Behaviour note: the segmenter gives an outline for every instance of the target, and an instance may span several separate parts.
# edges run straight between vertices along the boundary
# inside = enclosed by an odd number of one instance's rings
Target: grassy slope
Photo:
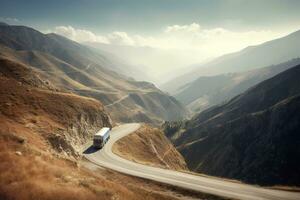
[[[188,170],[185,162],[183,158],[180,154],[168,140],[164,135],[159,129],[149,127],[149,126],[144,125],[134,133],[127,136],[123,138],[116,142],[113,147],[113,152],[127,159],[140,163],[153,166],[170,169],[183,171],[184,170]]]

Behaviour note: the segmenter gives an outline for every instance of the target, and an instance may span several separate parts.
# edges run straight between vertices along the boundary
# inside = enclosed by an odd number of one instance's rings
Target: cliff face
[[[77,152],[83,144],[90,140],[95,132],[104,126],[112,126],[109,118],[100,102],[89,98],[79,96],[69,93],[63,93],[49,81],[43,79],[43,76],[26,66],[16,62],[4,59],[0,59],[0,70],[1,74],[0,79],[1,84],[0,91],[1,119],[4,129],[9,129],[11,124],[15,124],[15,127],[21,126],[33,132],[43,140],[50,144],[52,148],[58,152],[65,153],[72,156],[77,156]]]
[[[300,86],[299,82],[300,70],[299,65],[281,73],[255,86],[244,93],[234,98],[227,103],[209,109],[195,116],[189,121],[178,123],[165,123],[165,129],[166,135],[170,138],[186,160],[189,168],[195,171],[212,175],[242,180],[251,183],[266,185],[300,185],[299,168],[298,170],[300,154],[299,148],[300,142],[300,114]]]

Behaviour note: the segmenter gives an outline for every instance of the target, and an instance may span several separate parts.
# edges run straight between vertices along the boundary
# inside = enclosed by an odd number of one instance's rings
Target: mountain
[[[123,71],[126,76],[130,77],[130,72],[136,73],[131,66],[123,64],[119,62],[111,55],[114,59],[110,59],[104,55],[97,52],[90,48],[72,41],[59,35],[53,33],[47,34],[43,34],[31,28],[23,26],[0,26],[0,43],[8,47],[19,51],[23,50],[32,51],[36,51],[46,53],[51,55],[72,65],[78,66],[80,68],[85,68],[89,65],[99,65],[96,67],[102,68],[102,70],[108,70],[119,71],[121,75]],[[105,72],[109,74],[109,71]]]
[[[102,52],[108,52],[112,54],[118,55],[122,60],[126,60],[136,71],[141,71],[141,75],[136,77],[142,77],[143,79],[136,78],[139,80],[145,80],[150,81],[158,85],[163,83],[178,76],[182,74],[182,72],[187,72],[181,67],[186,65],[188,61],[190,63],[195,63],[197,59],[194,58],[191,54],[184,50],[176,49],[163,49],[158,47],[140,46],[127,45],[107,44],[96,42],[87,42],[83,43],[98,50]]]
[[[174,96],[177,99],[193,111],[200,112],[211,106],[216,105],[229,100],[235,96],[243,92],[254,85],[294,66],[300,63],[300,58],[294,59],[284,63],[267,67],[252,70],[245,72],[234,73],[217,75],[215,76],[206,76],[200,77],[194,81],[187,84],[177,92]]]
[[[8,26],[8,24],[3,22],[0,22],[0,26]]]
[[[164,124],[166,136],[172,140],[176,147],[183,155],[190,169],[199,172],[211,175],[241,180],[249,183],[265,185],[300,185],[300,173],[299,169],[300,161],[300,149],[299,151],[300,140],[300,64],[269,79],[264,81],[232,99],[228,102],[208,109],[196,115],[190,120],[184,122],[170,123]]]
[[[130,66],[134,69],[134,74],[131,76],[135,78],[135,79],[140,80],[153,81],[155,78],[147,73],[149,69],[150,62],[148,62],[147,56],[150,56],[153,61],[153,56],[151,56],[151,55],[155,54],[155,50],[153,48],[147,47],[138,47],[126,45],[121,45],[107,44],[96,42],[85,42],[83,44],[92,48],[100,53],[109,57],[113,56],[114,61],[119,60],[122,64],[122,65],[126,64]]]
[[[128,65],[121,66],[119,62],[115,63],[109,58],[90,48],[55,34],[43,34],[31,28],[22,26],[0,26],[0,56],[32,67],[52,82],[63,90],[90,97],[100,100],[104,105],[106,110],[115,122],[129,122],[133,121],[155,123],[159,123],[164,120],[176,120],[184,118],[188,114],[185,108],[172,97],[167,95],[158,89],[152,83],[137,81],[119,73],[119,69]],[[131,69],[123,69],[126,71]]]
[[[161,89],[170,93],[170,94],[174,94],[182,87],[188,83],[195,80],[201,76],[212,76],[222,74],[237,72],[248,71],[253,69],[281,63],[296,58],[300,57],[300,30],[299,30],[284,37],[266,42],[262,44],[255,46],[251,46],[244,49],[238,52],[233,53],[224,55],[209,62],[205,64],[197,65],[193,66],[192,70],[160,86]]]
[[[188,190],[176,189],[163,184],[130,176],[105,169],[95,168],[93,164],[82,159],[82,151],[92,139],[94,134],[104,126],[108,128],[112,126],[108,113],[104,109],[103,105],[97,100],[73,94],[58,87],[36,69],[9,59],[0,57],[0,158],[1,162],[0,169],[0,199],[20,199],[24,200],[41,199],[70,199],[95,200],[102,199],[106,200],[113,199],[121,199],[132,200],[143,199],[146,195],[148,200],[165,199],[176,199],[180,196],[187,198],[196,198],[195,194],[189,195]],[[158,145],[158,152],[163,152],[167,154],[163,159],[170,166],[175,167],[186,166],[182,157],[160,131],[158,134],[156,130],[148,127],[146,133],[133,142],[140,144],[147,144],[145,152],[152,153],[152,147]],[[201,193],[197,197],[209,196]],[[153,142],[153,146],[149,144],[149,140]],[[217,199],[212,197],[208,199]]]
[[[106,49],[102,50],[102,48],[98,48],[94,47],[95,46],[90,44],[92,43],[84,43],[84,45],[86,45],[94,51],[104,56],[109,60],[113,61],[114,65],[116,66],[114,70],[114,71],[118,71],[120,73],[139,81],[152,81],[152,78],[149,77],[148,74],[145,69],[145,66],[136,64],[130,64],[133,63],[128,61],[128,57],[126,57],[125,52],[120,51],[122,52],[116,50],[108,51]]]
[[[104,110],[103,105],[97,100],[80,96],[63,91],[44,76],[34,69],[21,63],[16,62],[5,58],[0,58],[0,79],[1,85],[0,89],[1,121],[1,129],[5,130],[8,126],[10,130],[7,134],[11,132],[17,132],[19,137],[23,136],[28,138],[28,144],[41,145],[45,143],[59,153],[65,154],[70,156],[77,157],[80,150],[93,136],[93,134],[103,126],[112,126],[109,116]]]

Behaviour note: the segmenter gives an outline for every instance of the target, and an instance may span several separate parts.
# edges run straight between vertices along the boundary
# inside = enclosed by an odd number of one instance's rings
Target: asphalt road
[[[129,161],[118,156],[112,152],[112,146],[117,140],[133,132],[139,128],[141,124],[133,123],[121,125],[112,129],[110,139],[103,149],[97,150],[90,147],[84,151],[84,156],[91,162],[102,167],[109,168],[119,172],[156,181],[173,185],[201,192],[237,199],[254,200],[296,200],[300,200],[300,193],[277,190],[270,189],[234,182],[224,180],[216,178],[190,174],[186,173],[169,170],[147,166]]]

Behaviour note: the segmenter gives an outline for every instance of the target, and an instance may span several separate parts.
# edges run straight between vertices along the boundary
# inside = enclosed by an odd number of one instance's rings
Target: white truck
[[[103,148],[103,147],[108,140],[109,140],[110,136],[110,128],[106,127],[104,127],[94,135],[93,142],[93,146],[96,148]]]

